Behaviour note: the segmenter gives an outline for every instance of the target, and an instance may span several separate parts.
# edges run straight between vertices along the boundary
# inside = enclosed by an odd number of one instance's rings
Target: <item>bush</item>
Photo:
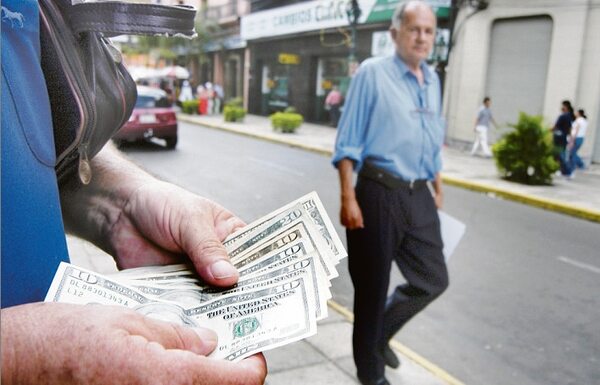
[[[505,179],[531,185],[551,184],[553,174],[560,166],[555,159],[556,151],[553,143],[551,130],[543,126],[543,116],[533,116],[521,112],[517,125],[511,125],[515,130],[505,135],[492,148],[498,169]]]
[[[182,112],[188,114],[196,114],[198,110],[199,101],[197,100],[189,100],[187,101],[183,101],[182,104]]]
[[[242,98],[233,98],[228,101],[225,105],[223,109],[224,120],[227,122],[235,122],[243,120],[247,112],[243,107],[243,102]]]
[[[277,112],[269,116],[274,130],[278,130],[284,133],[293,133],[303,122],[303,116],[295,112],[296,111],[293,107],[289,107],[283,112]]]
[[[224,120],[227,122],[235,122],[242,121],[246,115],[246,111],[243,107],[231,105],[226,105],[223,110]]]

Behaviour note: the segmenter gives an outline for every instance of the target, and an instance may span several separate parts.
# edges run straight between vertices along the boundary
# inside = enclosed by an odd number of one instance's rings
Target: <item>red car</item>
[[[126,124],[113,136],[113,140],[118,144],[154,138],[164,139],[166,143],[166,147],[172,149],[176,147],[178,136],[178,125],[175,111],[168,101],[166,92],[161,89],[143,86],[137,86],[138,95],[134,109],[130,118]]]

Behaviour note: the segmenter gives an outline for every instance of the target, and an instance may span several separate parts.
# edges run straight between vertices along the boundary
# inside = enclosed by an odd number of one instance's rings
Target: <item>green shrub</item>
[[[246,111],[243,107],[239,106],[231,105],[226,105],[223,110],[224,120],[227,122],[235,122],[242,121],[246,115]]]
[[[292,107],[288,107],[285,112],[277,112],[269,116],[274,130],[278,130],[284,133],[293,133],[303,122],[303,116],[293,111],[296,111]]]
[[[183,101],[182,104],[182,112],[188,114],[197,114],[198,110],[199,101],[197,100],[189,100],[187,101]]]
[[[228,122],[235,122],[243,120],[247,112],[243,107],[243,99],[239,97],[231,99],[225,103],[223,110],[224,120]]]
[[[560,167],[555,159],[556,151],[553,144],[551,131],[543,125],[543,116],[533,116],[520,112],[519,119],[517,125],[511,125],[515,130],[505,135],[492,148],[498,170],[505,179],[531,185],[551,184],[553,174]]]

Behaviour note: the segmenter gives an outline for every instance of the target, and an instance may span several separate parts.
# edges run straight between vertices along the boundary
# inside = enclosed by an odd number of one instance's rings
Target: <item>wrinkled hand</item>
[[[205,357],[216,347],[216,334],[206,329],[193,329],[147,318],[128,309],[93,305],[77,305],[53,303],[36,303],[3,309],[1,328],[2,350],[2,384],[9,384],[139,384],[225,384],[263,384],[266,374],[266,364],[262,355],[256,355],[236,363]]]
[[[340,215],[340,219],[343,226],[350,230],[359,229],[364,227],[362,212],[356,198],[350,199],[342,199],[342,202]]]
[[[111,227],[107,237],[120,268],[128,268],[149,265],[175,263],[180,262],[183,254],[190,258],[201,277],[211,284],[228,287],[238,281],[238,272],[230,263],[221,241],[238,228],[244,226],[244,222],[216,203],[193,194],[181,188],[165,182],[152,182],[144,185],[135,190],[124,205],[121,213]]]
[[[200,275],[207,283],[218,286],[230,286],[236,283],[238,278],[237,270],[232,266],[221,242],[233,231],[244,226],[244,222],[219,205],[172,184],[161,181],[148,174],[125,158],[112,145],[107,145],[92,161],[94,175],[89,185],[80,187],[68,186],[61,188],[61,204],[66,227],[68,231],[95,244],[114,257],[119,268],[126,268],[177,263],[190,259]]]

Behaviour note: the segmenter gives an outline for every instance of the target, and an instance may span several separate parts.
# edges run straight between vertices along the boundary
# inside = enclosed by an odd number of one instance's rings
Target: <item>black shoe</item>
[[[359,378],[360,383],[363,385],[391,385],[385,377],[381,377],[381,378],[374,380],[363,380]]]
[[[400,361],[396,354],[394,352],[390,347],[389,344],[386,343],[383,348],[382,354],[386,365],[390,367],[395,369],[399,367],[400,365]]]

